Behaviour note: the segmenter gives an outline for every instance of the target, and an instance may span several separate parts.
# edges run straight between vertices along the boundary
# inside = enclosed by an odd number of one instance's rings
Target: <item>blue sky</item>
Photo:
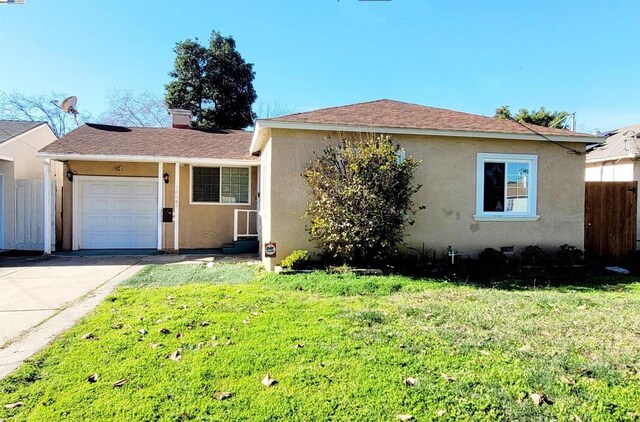
[[[353,0],[207,0],[158,1],[140,0],[26,0],[26,5],[0,6],[0,90],[33,93],[65,92],[79,97],[79,107],[97,116],[105,109],[107,93],[114,88],[141,90],[163,93],[174,58],[172,49],[176,41],[196,37],[205,42],[213,28],[234,37],[244,59],[255,64],[258,103],[279,103],[299,111],[382,98],[394,99],[488,115],[499,106],[576,110],[579,130],[590,132],[594,127],[602,130],[640,122],[640,1],[463,1],[399,0],[368,2]]]

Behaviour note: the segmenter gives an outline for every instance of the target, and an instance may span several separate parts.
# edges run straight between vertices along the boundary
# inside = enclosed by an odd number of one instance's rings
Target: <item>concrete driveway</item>
[[[130,256],[102,256],[62,257],[55,256],[47,258],[10,258],[0,257],[0,379],[17,368],[23,360],[35,353],[60,334],[72,326],[92,309],[122,281],[132,276],[147,263],[163,261],[162,257]]]

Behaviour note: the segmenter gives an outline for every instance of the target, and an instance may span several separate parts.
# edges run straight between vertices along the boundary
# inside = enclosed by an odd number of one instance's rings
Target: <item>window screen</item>
[[[192,202],[219,203],[249,203],[249,194],[250,190],[249,183],[249,168],[205,167],[193,167],[193,171]]]
[[[484,162],[484,177],[483,212],[503,212],[524,213],[528,212],[529,203],[528,200],[528,185],[529,163],[509,162]]]
[[[484,195],[483,210],[486,212],[503,212],[505,209],[505,183],[505,163],[498,163],[484,162]]]
[[[249,168],[222,168],[222,202],[227,203],[249,203]]]
[[[192,200],[195,202],[220,202],[220,168],[212,167],[193,167],[193,195]]]

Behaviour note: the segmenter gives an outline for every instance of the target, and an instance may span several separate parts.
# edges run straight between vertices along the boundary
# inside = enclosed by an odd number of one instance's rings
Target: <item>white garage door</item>
[[[156,179],[132,178],[113,178],[101,177],[83,178],[77,177],[77,197],[79,225],[76,232],[78,237],[78,249],[126,249],[157,248],[157,183]]]

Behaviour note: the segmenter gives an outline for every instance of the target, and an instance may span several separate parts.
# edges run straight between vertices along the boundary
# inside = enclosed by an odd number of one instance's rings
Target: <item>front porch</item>
[[[259,174],[257,162],[222,160],[164,162],[73,160],[64,162],[63,203],[62,212],[63,238],[62,249],[67,251],[92,250],[154,250],[165,253],[179,253],[197,250],[218,251],[225,253],[257,253],[259,232],[258,211],[258,194]]]

